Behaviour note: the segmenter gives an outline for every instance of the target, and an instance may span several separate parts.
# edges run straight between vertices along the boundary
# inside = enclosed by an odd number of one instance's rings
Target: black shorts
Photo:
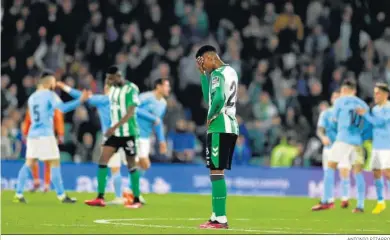
[[[231,168],[232,161],[234,150],[236,144],[237,136],[236,134],[228,133],[207,133],[206,154],[206,161],[207,167],[213,170],[221,170],[226,169],[230,170]]]
[[[111,136],[106,140],[104,141],[103,146],[107,146],[112,147],[116,149],[116,152],[119,148],[123,148],[124,151],[127,156],[136,156],[137,152],[135,151],[137,150],[136,145],[136,139],[134,136],[124,137]]]

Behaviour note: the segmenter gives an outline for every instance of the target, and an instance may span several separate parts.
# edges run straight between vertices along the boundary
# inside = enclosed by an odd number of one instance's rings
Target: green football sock
[[[212,196],[211,198],[212,202],[211,200],[212,206],[212,213],[216,214],[215,213],[215,201],[214,194],[214,190],[213,186],[215,185],[212,185]],[[219,178],[215,175],[210,175],[210,179],[212,183],[214,183],[212,182],[216,179],[214,178]]]
[[[140,171],[136,168],[131,170],[130,171],[131,188],[135,198],[136,197],[138,198],[140,195]]]
[[[98,177],[98,198],[103,198],[104,196],[106,185],[107,181],[108,169],[106,165],[99,165],[97,177]]]
[[[223,175],[211,175],[212,183],[212,195],[213,211],[217,217],[226,215],[226,203],[227,189],[225,180]]]

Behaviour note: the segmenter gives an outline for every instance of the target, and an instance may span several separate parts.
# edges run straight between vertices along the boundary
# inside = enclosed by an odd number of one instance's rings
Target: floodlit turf
[[[231,230],[201,230],[196,227],[203,222],[210,216],[210,196],[177,194],[161,195],[144,195],[148,203],[143,209],[126,209],[121,206],[108,206],[104,208],[90,207],[83,204],[83,200],[92,198],[96,194],[88,194],[70,193],[80,201],[74,205],[64,205],[57,201],[54,193],[25,193],[28,204],[17,204],[12,202],[13,192],[3,191],[1,199],[2,217],[1,222],[3,234],[338,234],[390,234],[390,208],[380,215],[372,215],[371,211],[374,206],[375,201],[367,201],[366,214],[352,214],[350,209],[345,210],[339,208],[322,212],[311,212],[310,208],[317,200],[305,198],[242,197],[236,196],[228,197],[228,217]]]

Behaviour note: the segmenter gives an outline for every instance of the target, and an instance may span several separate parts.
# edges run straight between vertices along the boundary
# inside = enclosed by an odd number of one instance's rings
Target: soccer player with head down
[[[126,162],[125,157],[126,159],[123,149],[119,149],[117,153],[112,156],[107,165],[111,170],[112,177],[114,188],[115,195],[115,199],[106,203],[112,205],[123,205],[126,201],[122,196],[122,177],[120,173],[121,164]],[[88,98],[87,103],[91,106],[96,107],[98,114],[100,120],[102,133],[104,133],[109,129],[111,125],[110,106],[110,100],[108,94],[109,86],[107,83],[104,89],[105,94],[94,94]],[[61,82],[57,82],[57,86],[74,98],[78,98],[82,93],[81,91],[72,88],[68,86]]]
[[[25,163],[19,172],[16,193],[14,198],[14,202],[20,202],[25,203],[26,201],[23,195],[24,185],[30,174],[31,168],[38,159],[42,161],[49,162],[51,167],[51,180],[54,186],[58,199],[64,203],[73,203],[77,200],[68,197],[65,193],[60,170],[60,156],[58,147],[53,128],[53,117],[55,109],[59,109],[63,112],[67,112],[73,110],[89,97],[89,93],[84,91],[80,98],[66,103],[63,103],[56,93],[53,92],[56,85],[56,80],[53,73],[47,71],[42,74],[36,90],[28,99],[28,109],[32,116],[30,129],[29,129],[27,138],[26,161]]]
[[[340,97],[335,101],[334,108],[334,116],[337,123],[337,133],[336,140],[332,147],[330,160],[328,162],[328,167],[325,171],[324,176],[324,194],[320,203],[312,208],[313,211],[329,209],[335,206],[328,201],[333,195],[334,189],[335,171],[338,166],[341,169],[350,169],[353,165],[358,192],[358,200],[357,207],[352,211],[355,213],[359,213],[364,211],[365,188],[365,181],[362,173],[364,160],[362,144],[364,139],[363,136],[366,123],[363,118],[356,113],[355,109],[359,107],[365,109],[369,109],[368,105],[362,100],[355,96],[356,94],[356,83],[350,80],[346,80],[342,84],[340,92]]]
[[[236,103],[237,97],[238,77],[236,71],[231,67],[222,62],[214,47],[209,45],[204,45],[196,52],[196,59],[201,75],[202,90],[204,99],[209,106],[207,117],[207,129],[206,163],[210,171],[210,177],[212,185],[212,213],[210,219],[205,223],[200,225],[200,228],[228,228],[228,224],[226,214],[226,205],[227,189],[224,177],[224,169],[231,169],[232,158],[239,130],[236,118]]]
[[[99,162],[98,175],[98,195],[96,199],[84,201],[86,204],[92,206],[105,206],[104,195],[107,182],[107,177],[108,173],[107,164],[114,154],[122,147],[126,156],[127,165],[130,175],[131,188],[134,195],[134,201],[125,207],[132,208],[139,208],[143,206],[140,200],[140,174],[136,164],[136,141],[139,135],[138,127],[135,116],[135,110],[139,103],[138,93],[139,94],[138,88],[135,84],[124,80],[117,66],[112,66],[108,69],[107,76],[107,83],[109,86],[108,94],[110,105],[111,126],[105,133],[105,139],[103,145],[102,153]]]
[[[126,201],[125,197],[122,197],[122,177],[120,173],[120,169],[122,162],[127,166],[126,157],[122,148],[112,156],[107,165],[111,170],[115,195],[115,199],[106,203],[110,205],[122,205],[129,202],[129,198]],[[109,91],[109,85],[107,80],[104,90],[104,94],[94,94],[86,101],[90,105],[96,107],[100,119],[102,132],[105,133],[111,126],[110,106]],[[151,119],[150,121],[159,123],[160,118],[150,114],[147,110],[142,110],[143,107],[151,109],[151,111],[155,111],[155,109],[160,109],[162,116],[165,112],[165,107],[163,99],[156,100],[157,104],[156,105],[150,104],[150,94],[145,93],[140,95],[140,105],[137,109],[136,113],[137,115],[137,122],[140,122],[140,115],[147,120]],[[57,82],[57,86],[70,95],[75,98],[78,98],[81,94],[81,90],[73,89],[61,82]],[[150,164],[148,157],[150,145],[147,141],[149,145],[144,147],[149,147],[146,155],[147,159],[142,159],[138,162],[141,168],[145,170],[149,168]],[[165,84],[164,80],[160,81],[156,81],[155,93],[159,96],[166,96],[165,91],[161,91],[160,85]],[[162,125],[157,123],[155,127],[157,130],[158,134],[162,135],[163,140],[164,132]],[[143,137],[143,129],[146,129],[145,124],[140,123],[140,136]],[[133,196],[127,193],[123,193],[124,196],[133,199]],[[140,202],[145,203],[144,198],[140,194]],[[148,138],[153,128],[153,123],[151,129],[150,127]],[[140,152],[145,148],[140,147]],[[168,95],[169,93],[169,81],[168,83]],[[144,97],[147,101],[143,102]],[[141,153],[138,154],[139,157]],[[161,109],[158,107],[161,106]],[[161,102],[161,104],[157,103]]]
[[[371,213],[378,214],[384,211],[386,207],[384,199],[383,189],[384,185],[382,175],[383,174],[387,180],[387,185],[390,192],[390,102],[388,99],[390,90],[388,85],[384,83],[377,83],[374,89],[374,99],[376,106],[373,108],[371,113],[363,108],[355,109],[357,113],[373,125],[373,147],[371,165],[374,174],[378,203]]]
[[[328,166],[328,162],[331,156],[331,148],[336,139],[337,133],[337,122],[335,121],[333,112],[334,108],[333,106],[320,113],[318,121],[317,134],[324,146],[322,157],[322,161],[324,172],[325,172]],[[341,190],[342,199],[341,208],[347,208],[349,204],[348,199],[349,199],[350,179],[349,180],[350,171],[347,167],[342,169],[339,169],[341,181],[342,191]],[[331,100],[332,106],[338,98],[339,98],[340,92],[339,90],[332,92]],[[334,207],[334,199],[333,194],[329,200],[328,198],[329,207],[332,208]],[[314,208],[314,211],[320,209]]]
[[[170,83],[168,79],[157,79],[154,84],[154,90],[140,94],[140,103],[137,109],[137,121],[140,129],[139,150],[138,154],[139,160],[139,165],[142,169],[147,170],[150,166],[149,151],[150,153],[150,137],[154,129],[155,130],[160,149],[159,150],[161,154],[165,154],[167,150],[167,146],[164,134],[164,129],[162,121],[166,111],[167,104],[165,98],[169,96],[170,90]]]

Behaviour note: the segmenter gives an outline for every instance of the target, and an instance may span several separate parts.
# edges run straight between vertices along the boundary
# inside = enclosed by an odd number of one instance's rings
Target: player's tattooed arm
[[[330,140],[329,139],[326,135],[326,131],[324,127],[318,127],[316,133],[317,135],[320,139],[323,144],[324,146],[325,144],[325,146],[330,144]]]
[[[322,139],[322,138],[326,136],[325,133],[325,128],[323,127],[319,127],[318,126],[317,131],[316,133],[318,137]]]

